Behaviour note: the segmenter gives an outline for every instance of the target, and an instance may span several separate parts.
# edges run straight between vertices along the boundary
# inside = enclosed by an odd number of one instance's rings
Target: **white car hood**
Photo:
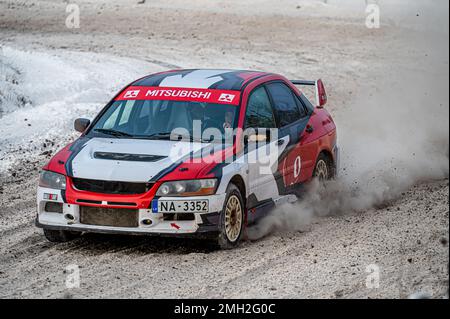
[[[196,143],[179,141],[157,140],[146,140],[115,138],[91,138],[79,151],[72,160],[71,164],[72,168],[72,176],[78,178],[101,180],[133,182],[147,182],[160,172],[191,153],[197,151],[209,145],[205,143]],[[149,155],[164,156],[164,158],[154,161],[134,161],[97,158],[93,155],[97,152],[142,155]]]

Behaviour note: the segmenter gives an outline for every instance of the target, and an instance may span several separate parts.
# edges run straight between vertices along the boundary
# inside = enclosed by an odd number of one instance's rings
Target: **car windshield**
[[[221,140],[235,128],[238,106],[230,105],[184,101],[158,100],[124,100],[122,101],[114,101],[106,111],[96,122],[88,134],[95,134],[100,136],[149,139],[188,139],[195,141],[211,142]]]

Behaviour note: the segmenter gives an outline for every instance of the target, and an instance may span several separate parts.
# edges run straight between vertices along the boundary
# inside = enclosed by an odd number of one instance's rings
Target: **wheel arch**
[[[241,193],[242,197],[244,201],[244,208],[247,199],[246,186],[244,180],[242,176],[238,174],[236,174],[230,179],[229,183],[235,184]]]
[[[317,161],[317,158],[321,155],[319,154],[323,154],[334,164],[335,161],[334,158],[332,151],[326,148],[322,149],[318,154],[316,159]]]

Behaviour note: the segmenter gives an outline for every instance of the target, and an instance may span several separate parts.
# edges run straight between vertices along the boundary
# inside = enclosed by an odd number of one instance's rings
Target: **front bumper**
[[[191,213],[195,216],[193,220],[164,220],[163,213],[153,213],[151,207],[135,209],[138,211],[138,223],[136,227],[123,227],[83,224],[80,217],[80,205],[65,202],[64,193],[59,190],[50,189],[38,187],[38,211],[35,224],[38,227],[47,229],[102,233],[144,235],[185,235],[205,233],[218,231],[219,217],[225,198],[225,194],[199,197],[183,197],[182,200],[208,200],[209,204],[209,211],[206,213]],[[50,212],[46,211],[46,203],[49,202],[48,194],[53,194],[51,202],[62,204],[62,212]],[[158,200],[180,200],[180,198],[175,198],[163,197]],[[107,205],[95,205],[95,207],[104,208],[112,208]],[[144,220],[151,220],[151,224],[145,224]],[[82,205],[85,206],[93,206],[91,205]]]

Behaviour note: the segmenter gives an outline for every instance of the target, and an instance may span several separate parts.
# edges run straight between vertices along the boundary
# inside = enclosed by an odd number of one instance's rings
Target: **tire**
[[[245,216],[245,210],[244,203],[241,192],[236,185],[230,184],[227,189],[227,195],[220,215],[219,232],[217,243],[220,249],[231,249],[237,246],[241,240],[244,232]]]
[[[328,156],[323,153],[320,153],[318,158],[316,162],[313,174],[313,177],[319,179],[319,181],[324,181],[333,179],[335,175],[335,168],[333,162]]]
[[[44,234],[47,239],[51,242],[58,242],[56,243],[66,242],[70,241],[80,236],[81,236],[81,232],[76,232],[60,230],[56,230],[44,229]]]

